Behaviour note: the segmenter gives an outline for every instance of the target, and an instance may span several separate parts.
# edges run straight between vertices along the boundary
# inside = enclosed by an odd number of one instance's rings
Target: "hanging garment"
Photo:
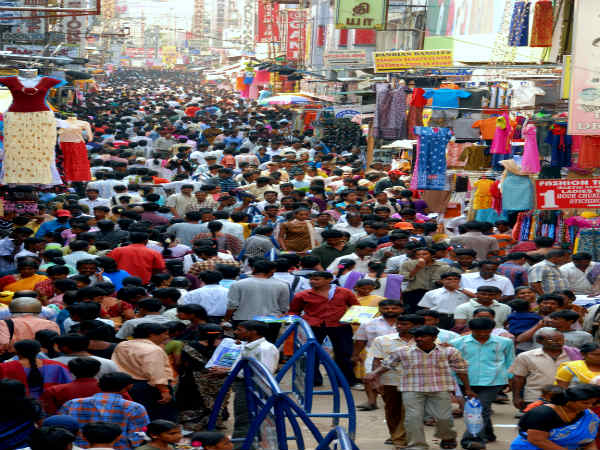
[[[415,133],[419,138],[420,143],[418,157],[418,189],[431,190],[442,190],[446,189],[446,147],[451,137],[452,131],[446,128],[415,127]]]
[[[487,179],[483,178],[474,182],[473,184],[475,191],[473,195],[472,204],[472,210],[488,209],[492,208],[492,200],[491,188],[495,180]]]
[[[461,161],[465,161],[464,170],[481,170],[490,168],[491,162],[491,156],[485,154],[486,146],[473,145],[471,146],[465,147],[459,159]]]
[[[448,168],[461,168],[465,166],[467,160],[461,160],[460,158],[465,148],[475,145],[474,143],[469,142],[461,143],[453,142],[449,142],[446,149],[446,159]]]
[[[572,137],[566,134],[567,130],[566,125],[554,124],[550,128],[550,132],[547,137],[546,142],[551,145],[551,166],[558,167],[569,167],[571,164],[571,153]]]
[[[58,122],[61,132],[59,136],[59,144],[63,154],[63,165],[65,181],[70,182],[75,181],[82,182],[91,180],[91,173],[87,150],[82,132],[85,132],[90,140],[93,135],[89,123],[84,121],[69,119],[71,120],[62,120]]]
[[[534,189],[530,178],[526,175],[518,175],[508,171],[501,185],[503,209],[509,211],[520,211],[532,209],[534,206],[534,201],[533,197]]]
[[[600,136],[583,136],[581,139],[577,167],[582,168],[594,169],[600,167]]]
[[[551,145],[547,142],[548,136],[550,133],[549,127],[552,126],[550,122],[546,123],[536,124],[536,137],[539,153],[541,157],[548,157],[551,155],[552,151]]]
[[[490,150],[490,154],[510,154],[510,146],[509,144],[512,133],[512,127],[510,119],[507,113],[505,113],[496,119],[496,127],[494,136]]]
[[[528,47],[529,18],[530,10],[530,5],[529,1],[517,1],[514,5],[513,14],[511,20],[508,41],[508,45],[512,47]]]
[[[54,149],[56,141],[56,121],[53,113],[45,102],[47,92],[52,88],[65,82],[58,79],[47,77],[40,77],[35,87],[25,87],[18,77],[1,77],[0,83],[8,87],[13,97],[13,102],[4,116],[4,154],[2,183],[7,184],[11,183],[32,184],[53,184],[52,168],[55,157]]]
[[[495,180],[490,189],[490,192],[492,196],[492,207],[499,215],[502,211],[502,193],[500,187],[500,180]]]
[[[423,97],[425,90],[421,88],[414,88],[411,97],[409,104],[409,111],[407,119],[408,124],[407,127],[407,133],[408,139],[418,139],[414,131],[414,127],[423,125],[423,111],[424,107],[427,103],[427,99]]]
[[[579,242],[577,248],[577,252],[586,252],[591,254],[594,261],[598,260],[600,257],[600,230],[590,229],[580,230],[579,237]]]
[[[535,4],[532,25],[531,34],[530,47],[552,47],[553,23],[553,8],[551,0],[537,0],[539,1]]]
[[[523,136],[525,140],[525,143],[521,165],[524,173],[539,173],[541,168],[540,163],[540,159],[537,142],[536,127],[533,125],[527,125],[523,131]]]
[[[374,123],[374,137],[390,140],[403,139],[407,137],[406,122],[406,93],[403,87],[396,89],[391,89],[387,83],[380,83],[376,85],[377,105]]]

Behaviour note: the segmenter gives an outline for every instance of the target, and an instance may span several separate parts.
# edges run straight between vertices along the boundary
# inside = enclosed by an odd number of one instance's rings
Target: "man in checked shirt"
[[[395,368],[401,371],[402,375],[398,389],[402,394],[402,399],[405,410],[405,425],[409,448],[424,449],[429,447],[426,441],[423,422],[425,409],[436,419],[437,435],[441,438],[440,448],[445,449],[457,448],[456,433],[453,427],[452,412],[450,393],[456,389],[452,374],[453,370],[464,386],[464,395],[468,397],[476,397],[470,387],[467,371],[467,363],[455,348],[436,345],[438,329],[431,326],[420,326],[410,330],[417,345],[401,347],[389,353],[379,368],[365,376],[365,380],[376,384],[380,375]]]

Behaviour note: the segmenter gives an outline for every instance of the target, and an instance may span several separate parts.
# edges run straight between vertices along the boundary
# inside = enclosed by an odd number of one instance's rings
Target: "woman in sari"
[[[594,379],[600,375],[600,347],[596,344],[592,343],[588,343],[581,346],[580,350],[583,356],[583,360],[576,360],[562,363],[557,370],[556,377],[556,384],[564,388],[580,384],[587,384],[594,383]]]
[[[0,363],[0,378],[5,379],[13,379],[22,383],[25,387],[27,394],[32,397],[38,399],[47,388],[57,384],[70,383],[73,379],[67,367],[60,363],[49,359],[39,359],[38,355],[41,349],[39,342],[32,340],[23,340],[15,343],[14,348],[18,358],[17,360]]]
[[[48,276],[36,274],[39,268],[39,262],[36,258],[30,257],[26,257],[22,258],[19,258],[17,264],[17,270],[18,274],[5,276],[0,279],[0,289],[2,290],[15,292],[24,291],[32,291],[38,283],[48,280]]]
[[[310,210],[306,208],[299,208],[294,211],[294,219],[280,224],[280,228],[278,241],[283,251],[291,251],[299,253],[303,253],[316,247],[317,242],[316,233],[310,219]]]
[[[600,420],[597,415],[589,410],[600,399],[600,386],[590,385],[579,385],[572,388],[566,389],[563,393],[552,396],[551,403],[536,407],[525,413],[519,422],[519,436],[511,443],[510,450],[552,450],[560,448],[571,450],[579,449],[583,450],[596,448],[594,440],[597,434]]]

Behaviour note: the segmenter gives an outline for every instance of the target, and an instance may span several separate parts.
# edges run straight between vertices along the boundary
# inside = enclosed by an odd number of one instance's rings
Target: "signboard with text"
[[[270,2],[266,0],[258,0],[257,17],[257,28],[256,43],[264,43],[277,42],[280,40],[279,33],[278,19],[279,15],[279,4],[274,2]]]
[[[286,37],[286,56],[288,60],[298,61],[304,57],[305,51],[304,51],[306,39],[307,10],[303,9],[287,9],[287,20],[286,24],[287,28]]]
[[[600,3],[596,0],[577,0],[574,9],[575,19],[573,27],[573,56],[571,77],[571,89],[569,101],[568,134],[573,135],[600,135],[600,46],[598,46],[598,39],[594,38],[600,28]]]
[[[595,179],[552,179],[536,180],[536,199],[537,209],[545,210],[575,208],[588,208],[595,209],[600,208],[600,178]]]
[[[366,29],[385,30],[387,18],[388,4],[387,0],[336,0],[336,28],[341,29]]]
[[[368,67],[367,54],[365,50],[339,50],[335,51],[330,51],[324,54],[324,62],[326,67],[331,68],[351,69],[352,68],[364,68]]]
[[[452,66],[453,62],[453,54],[451,50],[416,50],[414,51],[394,51],[374,52],[373,54],[375,73],[395,72],[409,68]]]

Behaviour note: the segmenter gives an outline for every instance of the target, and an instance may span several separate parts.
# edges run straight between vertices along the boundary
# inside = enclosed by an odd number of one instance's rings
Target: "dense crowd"
[[[511,449],[594,449],[599,419],[592,411],[600,397],[600,348],[597,344],[599,307],[593,297],[600,293],[600,266],[588,253],[572,253],[544,236],[517,243],[506,220],[491,224],[429,213],[429,205],[409,185],[405,160],[366,162],[364,146],[343,142],[328,147],[319,137],[318,127],[296,130],[290,109],[260,106],[215,86],[199,84],[196,77],[180,71],[118,71],[68,111],[91,124],[88,148],[93,180],[41,189],[18,187],[24,201],[13,198],[0,225],[5,237],[0,240],[0,347],[3,361],[0,365],[0,449],[67,450],[71,448],[168,449],[186,436],[188,445],[210,449],[234,448],[225,431],[232,416],[233,438],[244,438],[250,425],[244,379],[233,382],[233,401],[219,412],[216,431],[206,431],[216,396],[231,368],[208,364],[225,336],[241,343],[241,355],[255,358],[274,374],[291,354],[288,346],[274,347],[283,325],[275,319],[290,315],[302,316],[320,342],[327,345],[364,412],[378,409],[379,395],[390,436],[385,442],[399,448],[428,449],[423,426],[435,424],[441,448],[481,449],[495,440],[491,403],[513,401],[519,421],[519,433]],[[466,398],[476,398],[482,403],[483,428],[474,433],[467,430],[458,442],[453,421],[463,416]],[[341,321],[351,306],[378,307],[378,315],[358,325]],[[315,385],[323,384],[321,373],[315,373]]]

